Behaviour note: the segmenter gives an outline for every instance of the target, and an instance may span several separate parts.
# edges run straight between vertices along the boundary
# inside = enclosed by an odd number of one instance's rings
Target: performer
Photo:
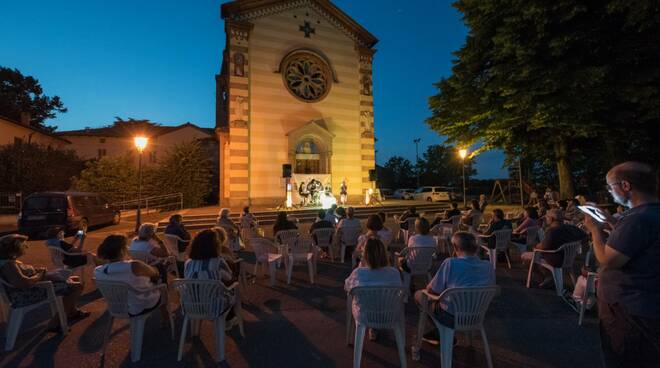
[[[340,201],[342,205],[346,205],[347,199],[347,186],[345,180],[343,180],[341,185],[340,188]]]
[[[301,206],[305,206],[307,205],[307,201],[309,194],[309,190],[308,192],[307,186],[303,180],[300,185],[298,191],[301,198],[302,199]]]

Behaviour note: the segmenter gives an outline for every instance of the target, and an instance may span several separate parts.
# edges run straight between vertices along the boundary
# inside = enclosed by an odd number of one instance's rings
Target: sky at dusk
[[[0,1],[0,12],[3,16],[3,30],[0,34],[0,66],[11,67],[39,79],[46,94],[60,96],[69,111],[48,122],[62,130],[98,127],[111,123],[115,117],[146,119],[166,125],[174,125],[189,121],[204,127],[213,127],[215,123],[215,75],[219,72],[224,41],[224,25],[220,17],[220,0],[119,0],[109,1],[65,0],[57,1]],[[381,166],[392,155],[400,155],[415,161],[414,138],[421,138],[420,155],[428,145],[441,143],[443,139],[427,127],[423,120],[429,117],[428,98],[437,92],[432,84],[451,73],[452,53],[463,45],[467,30],[449,0],[418,0],[405,2],[390,0],[334,0],[333,2],[380,39],[374,61],[374,97],[377,161]],[[478,178],[506,177],[500,152],[488,152],[477,157]]]

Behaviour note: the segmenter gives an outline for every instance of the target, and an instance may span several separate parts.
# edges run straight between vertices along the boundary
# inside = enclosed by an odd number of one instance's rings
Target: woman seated
[[[524,210],[522,222],[512,231],[512,241],[526,243],[526,232],[529,227],[538,227],[538,213],[535,207],[528,207]]]
[[[397,269],[389,266],[388,257],[383,243],[378,238],[369,238],[364,246],[363,267],[358,267],[354,269],[350,275],[345,281],[345,290],[349,293],[354,287],[371,286],[402,286],[401,276]],[[353,316],[358,316],[360,313],[359,305],[354,301],[352,305],[352,310]],[[375,331],[369,330],[369,336],[371,340],[375,340],[377,336]]]
[[[196,235],[191,244],[189,254],[189,258],[186,262],[184,268],[184,275],[185,279],[203,280],[215,280],[222,281],[224,285],[229,286],[233,283],[234,279],[231,269],[225,260],[222,256],[222,243],[226,241],[226,234],[223,228],[218,228],[210,230],[203,230]],[[223,308],[219,315],[221,315],[234,306],[236,299],[234,290],[226,290],[222,296]],[[231,321],[234,316],[230,313],[227,319]],[[218,234],[223,234],[224,239],[220,239]]]
[[[48,296],[46,289],[34,285],[41,281],[52,281],[56,295],[63,297],[64,310],[68,318],[68,322],[72,323],[88,316],[90,313],[77,308],[79,298],[82,292],[82,285],[60,273],[48,273],[45,268],[38,268],[23,263],[17,259],[25,254],[27,237],[16,234],[11,234],[0,237],[0,279],[6,283],[5,288],[9,301],[13,307],[17,308],[26,306],[47,300]],[[56,315],[48,325],[48,332],[63,332]]]
[[[358,243],[354,252],[353,253],[353,259],[355,260],[355,264],[359,264],[363,256],[364,248],[368,240],[372,238],[380,239],[381,241],[379,233],[383,228],[382,222],[380,216],[375,214],[373,214],[368,217],[366,224],[367,231],[365,234],[361,234],[358,238]]]
[[[381,210],[378,214],[381,220],[382,225],[382,229],[378,231],[378,234],[380,238],[386,246],[387,248],[387,245],[392,243],[393,238],[393,234],[392,232],[389,228],[385,226],[386,222],[386,213],[382,211]]]
[[[138,236],[131,241],[130,247],[129,251],[135,251],[148,253],[155,257],[159,258],[171,256],[170,255],[169,251],[162,240],[158,238],[155,232],[156,230],[156,225],[152,223],[142,223],[138,230]]]
[[[220,243],[220,255],[227,263],[230,269],[233,276],[236,276],[240,274],[240,264],[239,260],[233,250],[229,247],[228,242],[228,237],[227,233],[224,228],[215,226],[211,230],[215,231],[217,236]]]
[[[70,243],[64,240],[65,238],[65,233],[61,227],[56,226],[50,229],[47,234],[48,238],[45,243],[49,247],[57,247],[68,253],[74,253],[77,255],[63,255],[62,263],[69,268],[74,268],[90,264],[98,265],[103,264],[103,261],[97,258],[95,254],[83,251],[83,247],[85,239],[85,234],[75,236],[73,242]]]
[[[471,207],[469,211],[460,219],[464,226],[473,227],[479,226],[474,221],[476,218],[477,220],[482,218],[483,214],[480,209],[479,201],[475,200],[471,200]]]
[[[295,223],[294,223],[288,219],[287,213],[283,211],[280,211],[277,216],[276,221],[273,227],[273,235],[276,236],[276,235],[279,231],[288,230],[293,230],[298,228]]]
[[[227,233],[229,241],[229,244],[232,250],[236,251],[240,250],[240,244],[239,237],[240,231],[236,224],[229,218],[230,212],[229,208],[222,208],[217,219],[217,226],[224,228]]]
[[[250,214],[250,208],[251,207],[247,206],[243,208],[243,211],[240,217],[240,223],[241,229],[255,229],[257,226],[257,221],[255,217],[251,212]]]
[[[167,294],[157,290],[145,291],[155,286],[161,277],[158,269],[138,260],[128,259],[128,239],[122,235],[110,235],[104,239],[97,249],[98,256],[109,263],[96,267],[94,274],[96,280],[113,281],[122,282],[131,286],[128,295],[128,312],[130,316],[137,316],[146,314],[160,307],[161,318],[161,327],[169,327],[169,313],[167,309]]]
[[[420,217],[415,222],[415,228],[416,234],[409,238],[407,246],[409,248],[436,248],[437,244],[435,238],[429,234],[430,230],[430,224],[426,218]],[[401,269],[409,274],[411,271],[408,264],[414,261],[414,256],[408,255],[409,256],[399,258],[398,262]]]

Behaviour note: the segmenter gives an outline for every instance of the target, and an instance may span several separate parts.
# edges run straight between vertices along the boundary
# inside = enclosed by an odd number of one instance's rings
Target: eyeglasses
[[[609,183],[608,182],[606,186],[607,190],[607,191],[611,193],[614,189],[615,186],[618,186],[622,184],[622,181],[618,181],[620,182]]]

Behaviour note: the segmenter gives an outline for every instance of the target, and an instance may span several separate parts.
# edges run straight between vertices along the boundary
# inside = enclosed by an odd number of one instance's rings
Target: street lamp
[[[148,138],[143,136],[134,137],[134,143],[139,153],[138,179],[138,198],[137,203],[136,222],[136,226],[135,230],[136,234],[141,224],[141,198],[142,176],[142,154],[148,143]]]
[[[464,207],[465,209],[467,203],[466,200],[466,187],[465,166],[465,159],[467,156],[467,149],[461,149],[458,151],[460,158],[461,156],[462,168],[463,189],[463,197]]]
[[[418,146],[419,142],[420,144],[421,138],[418,138],[413,140],[414,144],[415,142],[416,150],[416,163],[415,165],[417,169],[417,187],[421,186],[420,185],[420,174],[419,161]]]

